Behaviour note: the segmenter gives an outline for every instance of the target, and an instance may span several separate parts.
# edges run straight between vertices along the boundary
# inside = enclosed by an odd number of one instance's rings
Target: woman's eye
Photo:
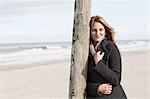
[[[96,29],[93,29],[90,31],[95,32],[96,32]]]
[[[103,31],[103,29],[99,29],[99,31]]]

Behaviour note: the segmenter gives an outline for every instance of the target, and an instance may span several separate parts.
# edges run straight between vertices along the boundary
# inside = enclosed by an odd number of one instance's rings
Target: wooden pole
[[[85,94],[86,80],[86,75],[87,69],[86,71],[87,65],[88,56],[89,46],[89,22],[91,10],[91,0],[75,0],[74,17],[73,33],[72,44],[71,60],[70,77],[69,94],[69,99],[85,99],[84,94]]]

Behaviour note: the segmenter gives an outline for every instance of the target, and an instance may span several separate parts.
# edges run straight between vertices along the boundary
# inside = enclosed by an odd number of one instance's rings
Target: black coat
[[[116,45],[116,44],[109,40],[106,39],[101,42],[102,43],[98,46],[98,50],[105,52],[105,53],[102,60],[97,63],[97,65],[95,64],[93,56],[90,54],[89,53],[88,66],[87,85],[86,87],[87,99],[127,99],[127,98],[120,84],[121,78],[121,58],[120,53]],[[112,86],[112,93],[108,95],[104,94],[103,95],[99,95],[97,92],[97,89],[100,84],[104,84],[105,83],[110,83]]]

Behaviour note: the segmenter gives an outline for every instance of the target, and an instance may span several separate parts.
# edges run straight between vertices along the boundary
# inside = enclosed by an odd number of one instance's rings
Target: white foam
[[[140,41],[137,40],[135,41],[130,42],[123,44],[118,44],[118,48],[119,46],[120,51],[139,51],[146,50],[150,50],[150,45],[149,47],[150,43],[148,42],[142,41],[138,40]]]
[[[6,54],[0,55],[0,65],[4,65],[17,64],[24,64],[38,62],[47,61],[51,61],[56,60],[65,59],[69,58],[71,51],[70,53],[70,49],[60,49],[62,50],[58,49],[53,50],[49,49],[51,50],[47,49],[46,50],[42,49],[32,49],[30,50],[26,50],[13,53]]]
[[[0,46],[0,66],[15,64],[25,64],[39,62],[48,61],[61,60],[71,58],[71,46],[59,44],[52,45],[50,44],[40,44],[36,45],[33,44],[29,45],[14,45],[14,47],[12,46]],[[135,51],[140,50],[138,51],[146,50],[150,50],[150,42],[148,41],[141,41],[135,40],[137,41],[124,41],[121,43],[117,43],[117,45],[120,51]]]

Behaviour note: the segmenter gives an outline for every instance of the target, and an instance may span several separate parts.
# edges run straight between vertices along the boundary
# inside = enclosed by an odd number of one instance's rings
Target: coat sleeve
[[[86,87],[86,91],[89,95],[94,96],[99,96],[99,94],[97,92],[98,86],[99,88],[100,83],[94,83],[88,82]]]
[[[100,60],[98,63],[94,68],[95,71],[99,73],[97,74],[100,74],[106,81],[114,86],[118,85],[119,83],[120,85],[121,75],[121,58],[120,53],[116,45],[114,44],[112,44],[111,47],[110,54],[108,62],[108,64],[110,66],[106,66],[106,64],[104,64],[103,60]]]

